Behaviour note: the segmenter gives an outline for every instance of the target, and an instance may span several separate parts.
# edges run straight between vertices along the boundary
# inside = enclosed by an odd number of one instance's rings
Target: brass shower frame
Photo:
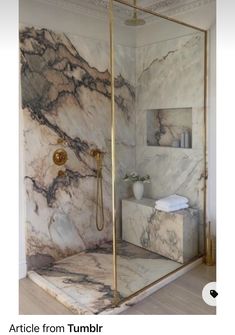
[[[161,278],[153,282],[125,298],[120,301],[118,296],[117,277],[117,247],[116,224],[116,174],[116,170],[115,133],[115,87],[114,82],[115,78],[114,71],[114,66],[115,62],[114,55],[114,31],[113,27],[114,23],[113,10],[113,3],[119,3],[132,8],[178,24],[191,28],[204,33],[204,107],[204,169],[204,201],[203,208],[204,212],[203,229],[204,245],[205,246],[207,211],[207,180],[208,176],[207,161],[207,102],[208,82],[207,78],[208,68],[208,31],[199,27],[187,23],[161,14],[148,9],[137,6],[122,0],[109,0],[109,22],[110,44],[110,62],[111,84],[111,150],[112,172],[112,215],[113,237],[113,288],[114,294],[113,305],[116,306],[123,301],[126,302],[140,293],[158,283],[172,274],[177,272],[186,266],[192,263],[193,261],[183,265],[180,268],[173,271]],[[204,251],[201,256],[205,257],[205,247],[204,247]]]

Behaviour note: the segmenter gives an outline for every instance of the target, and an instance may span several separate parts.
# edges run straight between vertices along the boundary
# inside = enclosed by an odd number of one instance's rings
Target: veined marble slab
[[[113,277],[112,262],[112,242],[104,244],[100,247],[77,254],[56,262],[53,266],[44,267],[35,271],[30,271],[28,275],[32,280],[74,312],[78,314],[97,314],[104,313],[106,309],[110,309],[113,303],[113,298],[112,281]],[[118,255],[117,260],[118,292],[120,299],[125,298],[173,271],[182,265],[159,255],[122,241],[118,243],[117,250]]]
[[[22,27],[20,34],[21,50],[21,65],[22,109],[24,128],[24,147],[26,198],[27,254],[29,267],[35,268],[100,244],[112,238],[111,213],[111,188],[110,91],[110,76],[108,60],[109,44],[105,42],[31,27]],[[201,224],[203,215],[204,157],[203,150],[204,146],[203,129],[204,112],[202,107],[203,53],[203,39],[199,33],[161,42],[148,47],[136,49],[115,45],[115,74],[116,134],[117,180],[117,222],[120,222],[120,208],[121,198],[130,196],[131,188],[121,181],[126,172],[136,170],[141,174],[151,174],[152,183],[146,186],[146,195],[150,197],[163,196],[177,192],[188,197],[192,205],[200,209]],[[144,110],[168,107],[192,107],[193,143],[193,150],[158,151],[153,148],[146,148],[146,123]],[[94,147],[106,152],[103,166],[104,193],[105,229],[101,232],[97,232],[95,225],[96,181],[96,167],[94,159],[90,157],[89,153]],[[66,173],[65,177],[58,177],[59,167],[54,165],[52,159],[54,150],[60,147],[57,143],[58,138],[64,138],[68,144],[64,147],[68,153],[69,159],[63,169]]]
[[[202,107],[204,103],[204,38],[204,34],[199,32],[159,42],[146,46],[137,48],[137,55],[136,60],[137,66],[137,104],[140,109],[173,108],[193,107],[198,108]]]
[[[181,263],[187,262],[198,255],[199,221],[198,210],[189,208],[169,213],[159,211],[155,209],[155,200],[149,199],[145,199],[138,201],[134,199],[122,200],[122,238],[126,241],[154,252]]]
[[[111,80],[109,69],[109,42],[101,41],[80,36],[58,33],[47,29],[30,27],[22,27],[20,34],[22,106],[24,141],[27,243],[27,261],[29,268],[36,268],[53,261],[96,246],[112,239],[111,208]],[[117,45],[116,49],[115,100],[118,119],[116,134],[118,156],[117,177],[125,170],[133,170],[135,159],[135,115],[134,110],[135,92],[132,67],[133,49]],[[96,207],[96,163],[89,153],[95,147],[105,152],[103,168],[103,186],[105,223],[103,232],[98,232],[95,225]],[[52,159],[54,151],[62,147],[68,152],[68,160],[64,167],[55,166]],[[127,196],[129,192],[126,183],[121,183],[121,194]],[[56,142],[60,137],[66,141],[66,145],[61,145]],[[63,170],[67,176],[58,176],[58,170]],[[120,66],[126,61],[127,66]]]
[[[204,143],[205,145],[204,126],[204,33],[198,32],[191,34],[137,48],[136,65],[137,71],[136,94],[136,171],[141,175],[149,174],[151,178],[151,184],[145,185],[145,197],[156,199],[176,193],[186,197],[190,200],[191,207],[199,209],[201,238],[200,239],[200,250],[203,250],[204,201],[204,190],[205,176],[204,172],[205,162]],[[181,116],[177,117],[177,108],[181,110],[186,108],[191,110],[191,127],[189,127],[189,119],[184,125],[192,130],[192,149],[186,149],[155,146],[147,146],[147,112],[154,110],[169,110],[174,108],[176,112],[173,122],[169,119],[166,123],[168,127],[166,135],[170,132],[172,137],[167,136],[167,143],[171,141],[174,136],[179,136],[178,131],[172,132],[172,127],[180,120]],[[164,134],[160,134],[159,143],[165,145],[166,141]]]

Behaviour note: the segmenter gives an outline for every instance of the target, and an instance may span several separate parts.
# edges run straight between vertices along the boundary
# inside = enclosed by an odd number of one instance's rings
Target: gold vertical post
[[[207,244],[206,233],[207,213],[207,179],[208,175],[207,166],[207,69],[208,63],[207,65],[208,59],[207,55],[208,41],[208,33],[206,30],[204,33],[204,207],[204,255],[204,259],[206,259],[206,242]]]
[[[215,265],[216,261],[216,244],[215,237],[212,237],[211,247],[212,251],[212,255],[211,259],[212,265]]]
[[[116,200],[115,202],[116,196],[115,186],[116,180],[116,168],[115,145],[115,96],[114,73],[114,49],[113,26],[113,0],[109,0],[109,22],[110,44],[110,62],[111,84],[111,149],[112,171],[112,215],[113,237],[113,282],[114,300],[114,304],[116,304],[118,300],[117,287],[117,260],[116,237]]]

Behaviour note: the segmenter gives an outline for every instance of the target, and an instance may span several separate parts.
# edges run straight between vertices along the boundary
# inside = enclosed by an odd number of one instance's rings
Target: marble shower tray
[[[100,247],[68,257],[57,262],[52,266],[28,272],[29,278],[67,307],[75,314],[112,314],[112,300],[113,296],[112,287],[112,242],[104,244]],[[125,298],[173,271],[181,267],[181,264],[144,249],[123,241],[118,243],[118,255],[117,259],[118,271],[118,290],[120,298]]]

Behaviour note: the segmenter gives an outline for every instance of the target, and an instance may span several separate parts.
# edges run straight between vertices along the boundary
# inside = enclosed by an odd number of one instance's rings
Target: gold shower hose
[[[103,154],[100,150],[96,149],[91,151],[91,155],[96,159],[97,169],[97,181],[96,200],[96,226],[98,231],[102,231],[104,227],[104,214],[103,195],[103,183],[102,170]],[[100,213],[101,210],[101,215]]]

